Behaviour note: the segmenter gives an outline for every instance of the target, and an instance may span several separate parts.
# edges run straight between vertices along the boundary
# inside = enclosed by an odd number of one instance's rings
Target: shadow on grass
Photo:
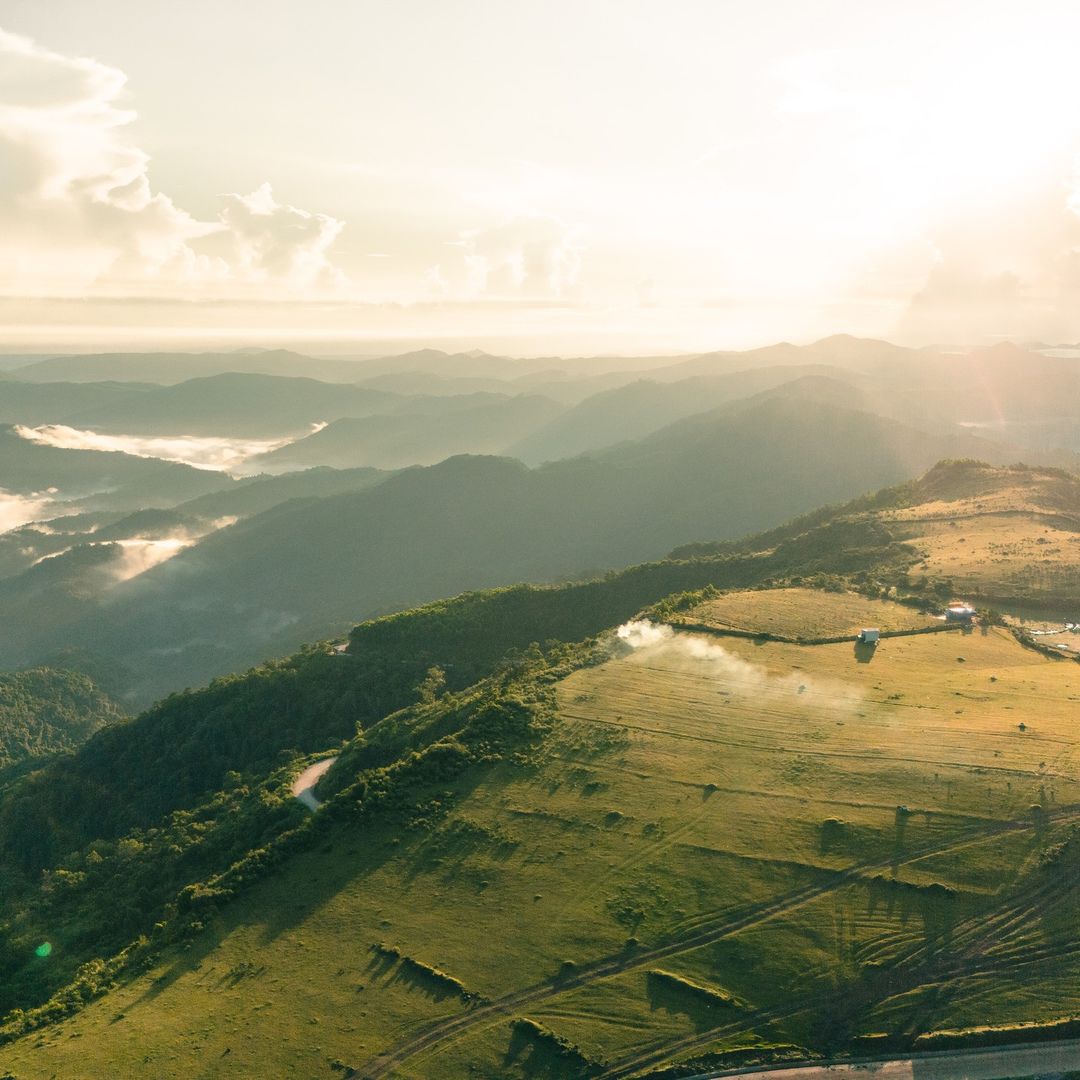
[[[376,950],[365,968],[365,973],[370,980],[377,981],[387,974],[397,964],[399,957],[390,953]]]
[[[139,1005],[152,1001],[175,984],[183,976],[199,970],[206,957],[215,950],[229,932],[219,919],[214,926],[206,928],[187,945],[181,955],[175,958],[161,974],[153,978],[146,990],[142,993],[134,1004]]]
[[[502,1060],[502,1066],[507,1076],[519,1076],[532,1080],[564,1080],[595,1075],[601,1070],[573,1052],[569,1054],[532,1036],[523,1025],[512,1024],[510,1039]]]
[[[398,985],[418,992],[431,1001],[439,1003],[449,999],[461,1000],[461,992],[415,968],[401,964],[386,982],[388,986]]]
[[[652,1011],[660,1010],[673,1014],[679,1014],[685,1016],[698,1032],[709,1030],[733,1011],[705,1001],[691,990],[683,990],[659,978],[646,976],[647,1000]]]
[[[377,808],[359,820],[347,818],[329,825],[312,838],[311,846],[287,860],[280,871],[253,887],[253,893],[270,888],[280,896],[288,890],[288,902],[276,904],[258,903],[258,909],[265,914],[259,943],[265,945],[307,921],[345,888],[368,877],[392,861],[404,862],[406,882],[437,867],[438,854],[426,845],[435,838],[432,825],[416,826],[411,809]],[[490,775],[490,769],[481,766],[450,784],[413,792],[417,806],[422,806],[433,793],[444,803],[458,804]],[[401,903],[411,903],[407,890],[401,896]],[[429,897],[417,897],[416,903],[428,902]]]
[[[519,840],[474,822],[466,822],[459,819],[439,825],[411,847],[404,857],[404,879],[410,883],[421,876],[442,871],[444,876],[455,876],[455,872],[471,857],[476,856],[499,863],[508,861],[519,848]]]

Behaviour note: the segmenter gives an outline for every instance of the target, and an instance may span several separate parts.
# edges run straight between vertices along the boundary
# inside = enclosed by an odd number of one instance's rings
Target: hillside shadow
[[[259,906],[264,915],[259,941],[264,946],[305,922],[353,882],[369,876],[393,861],[415,864],[411,875],[406,869],[406,882],[414,880],[425,871],[437,868],[433,861],[437,856],[427,845],[431,833],[410,828],[409,810],[387,809],[356,819],[323,823],[313,836],[309,847],[293,856],[280,871],[255,887],[281,890],[282,882],[296,886],[287,903],[275,907],[262,902]],[[454,803],[466,798],[489,776],[489,769],[479,769],[476,774],[460,779],[450,787]],[[425,793],[416,792],[418,804]]]
[[[892,879],[881,878],[868,883],[868,914],[872,919],[883,909],[887,918],[896,921],[904,928],[913,917],[922,923],[923,944],[926,951],[926,962],[934,962],[951,951],[957,915],[955,897],[940,886],[915,886]]]
[[[163,972],[151,980],[150,984],[136,1000],[133,1005],[141,1005],[152,1001],[175,984],[183,976],[199,970],[202,966],[204,960],[221,944],[228,932],[222,924],[203,929],[186,947],[182,955],[173,960]]]
[[[905,840],[908,823],[911,813],[905,806],[898,806],[895,811],[893,846],[891,860],[891,868],[893,876],[897,876],[905,851]]]
[[[588,1069],[588,1063],[575,1055],[560,1054],[554,1047],[538,1042],[521,1027],[514,1025],[507,1047],[502,1059],[502,1066],[508,1076],[512,1067],[514,1075],[519,1075],[532,1080],[568,1080],[572,1077],[595,1075],[594,1070]]]
[[[364,851],[356,847],[356,837],[348,835],[344,826],[339,826],[332,834],[322,837],[309,849],[294,856],[283,874],[276,875],[268,881],[267,888],[274,889],[276,884],[281,897],[280,883],[291,878],[297,885],[285,901],[276,905],[260,904],[262,917],[258,943],[266,947],[283,934],[301,925],[357,878],[366,877],[379,869],[397,853],[397,848],[385,841]],[[320,857],[336,854],[337,858]]]
[[[399,957],[387,952],[380,951],[373,947],[373,954],[364,970],[367,977],[373,981],[377,981],[387,974],[398,963]]]
[[[480,854],[495,862],[505,862],[513,857],[519,846],[519,840],[458,821],[454,821],[437,828],[413,847],[404,858],[403,879],[410,884],[418,877],[442,871],[444,878],[454,876],[457,869],[471,856]]]

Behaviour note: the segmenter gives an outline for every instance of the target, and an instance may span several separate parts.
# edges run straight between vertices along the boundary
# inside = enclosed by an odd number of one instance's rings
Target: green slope
[[[964,640],[967,664],[958,670],[954,634],[897,639],[868,667],[843,647],[705,641],[692,660],[675,645],[632,653],[613,644],[524,656],[466,692],[428,696],[350,745],[320,790],[327,807],[306,819],[282,803],[285,775],[251,792],[267,824],[276,813],[280,840],[180,896],[151,938],[128,954],[120,988],[72,1019],[0,1050],[0,1059],[19,1076],[71,1070],[168,1077],[267,1074],[446,1077],[626,1076],[686,1058],[719,1065],[794,1047],[821,1054],[880,1043],[883,1030],[898,1049],[937,1028],[1066,1016],[1076,975],[1075,829],[1080,780],[1062,761],[1049,778],[1039,760],[1070,735],[1066,715],[1027,704],[1066,701],[1076,669],[1035,654],[996,630]],[[129,888],[155,837],[126,846],[126,870],[106,845],[100,863],[70,862],[74,881],[56,915],[93,881],[96,892]],[[49,1007],[58,1021],[106,987],[110,971],[84,969],[80,990]],[[957,690],[984,702],[958,723],[954,716]],[[175,818],[170,843],[190,846],[191,817]],[[61,966],[72,941],[60,933],[52,955]],[[171,869],[159,848],[151,865]],[[1018,732],[1017,714],[1038,730]],[[372,762],[372,745],[390,761]]]
[[[0,857],[7,884],[0,1008],[45,1011],[9,1014],[5,1034],[79,1014],[0,1050],[0,1061],[21,1077],[86,1070],[124,1075],[329,1074],[349,1064],[362,1076],[627,1075],[682,1058],[717,1064],[792,1043],[818,1053],[879,1044],[885,1031],[901,1049],[927,1030],[1065,1016],[1076,976],[1074,868],[1080,757],[1068,705],[1080,688],[1076,666],[1024,648],[1003,630],[890,639],[868,663],[850,644],[814,646],[734,639],[629,650],[610,637],[574,646],[681,590],[801,581],[777,594],[779,614],[804,597],[803,634],[816,609],[810,584],[840,572],[877,595],[884,581],[902,589],[921,552],[895,542],[922,506],[940,517],[1017,492],[1062,517],[1077,506],[1075,476],[962,463],[944,464],[920,480],[725,547],[707,559],[646,565],[588,584],[477,593],[357,626],[345,656],[318,649],[168,700],[0,793]],[[309,755],[334,750],[340,757],[317,791],[328,805],[312,818],[290,796],[289,783]],[[678,595],[652,611],[695,618],[697,595]],[[121,987],[82,1013],[80,1008],[118,980]]]
[[[906,564],[912,555],[857,527],[845,526],[776,546],[771,552],[642,566],[596,582],[558,588],[524,587],[466,596],[358,627],[347,657],[316,649],[194,692],[173,696],[135,720],[103,731],[75,755],[52,764],[0,798],[0,862],[18,876],[8,878],[11,917],[0,940],[14,972],[0,1007],[33,1005],[73,975],[89,957],[110,955],[167,913],[167,902],[185,885],[212,877],[245,851],[269,841],[296,822],[297,808],[282,787],[281,769],[297,755],[329,748],[409,702],[429,700],[442,683],[460,693],[508,663],[506,679],[535,668],[530,642],[574,641],[605,629],[673,591],[710,584],[747,585],[784,572]],[[44,966],[20,952],[29,940],[46,931],[55,937],[56,961]],[[72,889],[60,896],[42,890],[42,868],[70,868]],[[391,724],[374,744],[392,755],[398,730]],[[430,668],[441,668],[445,675],[432,681]],[[508,650],[526,650],[507,662]],[[105,900],[123,894],[125,903]]]

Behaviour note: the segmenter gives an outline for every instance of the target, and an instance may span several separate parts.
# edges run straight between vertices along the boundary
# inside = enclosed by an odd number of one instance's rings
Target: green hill
[[[838,369],[817,365],[794,366],[779,365],[733,372],[722,376],[699,376],[672,382],[661,382],[645,379],[592,395],[536,432],[525,436],[508,448],[508,453],[529,463],[539,463],[577,455],[648,435],[678,420],[743,399],[810,373],[826,374]]]
[[[648,1075],[682,1061],[690,1073],[755,1059],[932,1047],[939,1031],[1006,1025],[998,1040],[1066,1031],[1077,969],[1075,865],[1080,787],[1070,703],[1079,685],[1076,665],[1026,646],[1001,627],[939,629],[913,617],[920,589],[950,595],[947,581],[916,582],[927,520],[990,528],[997,519],[1064,522],[1079,503],[1074,475],[954,461],[903,485],[718,549],[706,558],[648,564],[586,584],[477,593],[358,625],[343,656],[318,648],[164,702],[0,793],[0,856],[9,881],[0,1008],[9,1010],[0,1062],[15,1074],[414,1076]],[[816,619],[828,631],[868,619],[906,632],[867,654],[851,643],[811,645]],[[730,613],[770,628],[771,640],[657,628],[675,615],[690,623]],[[291,779],[314,754],[338,755],[316,793],[325,806],[312,816],[290,794]]]
[[[29,426],[47,424],[66,423],[69,416],[89,409],[114,407],[143,397],[152,388],[136,383],[53,383],[43,384],[17,381],[12,377],[7,377],[0,399],[0,423],[17,423]]]
[[[318,360],[289,350],[280,349],[219,353],[108,353],[51,357],[20,366],[12,374],[20,380],[36,382],[54,382],[63,381],[80,383],[105,381],[142,382],[170,385],[192,379],[230,373],[260,374],[293,377],[328,378],[332,381],[352,381],[358,368],[354,362]]]
[[[26,877],[11,895],[13,915],[0,940],[18,975],[1,984],[0,1008],[30,1005],[63,983],[88,957],[110,955],[142,928],[148,928],[178,889],[224,869],[232,860],[299,821],[295,803],[278,789],[296,756],[335,745],[397,709],[438,694],[441,684],[472,699],[469,686],[499,671],[509,652],[525,650],[506,672],[533,670],[532,641],[577,641],[617,623],[673,591],[716,583],[747,586],[792,567],[857,568],[911,557],[901,549],[877,545],[870,550],[863,535],[830,535],[828,531],[808,544],[797,537],[769,553],[647,565],[596,582],[557,588],[524,587],[469,595],[363,625],[354,632],[349,656],[316,649],[213,684],[206,689],[172,696],[134,720],[103,731],[74,756],[55,762],[0,798],[0,863]],[[81,875],[91,849],[102,857],[62,900],[63,918],[46,906],[48,894],[40,893],[41,869],[64,866]],[[22,945],[44,930],[42,917],[72,928],[72,935],[57,939],[54,964],[15,963]],[[393,760],[398,735],[390,724],[373,752]],[[435,667],[445,673],[433,682],[428,672]]]

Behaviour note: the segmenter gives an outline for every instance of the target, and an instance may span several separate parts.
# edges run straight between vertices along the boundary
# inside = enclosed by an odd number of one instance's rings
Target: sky
[[[395,342],[520,351],[637,352],[742,347],[850,331],[911,343],[1080,339],[1080,81],[1074,77],[1080,6],[1070,2],[691,0],[240,0],[150,4],[137,0],[0,0],[0,351],[116,346],[313,343],[327,351],[369,352]]]

